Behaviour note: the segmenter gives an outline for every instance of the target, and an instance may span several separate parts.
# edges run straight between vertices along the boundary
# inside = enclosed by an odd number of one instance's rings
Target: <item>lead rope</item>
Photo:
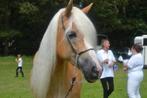
[[[73,87],[76,80],[76,75],[77,75],[76,71],[76,67],[78,67],[78,60],[80,55],[90,50],[94,50],[95,49],[92,48],[88,49],[79,53],[74,52],[76,53],[76,62],[74,68],[74,72],[73,73],[75,74],[72,79],[71,85],[68,91],[65,96],[65,98],[67,98],[69,94],[72,90]],[[69,40],[69,42],[70,42],[70,41]],[[72,46],[72,45],[71,44],[71,46]],[[74,49],[74,48],[73,47],[73,49]],[[79,81],[79,83],[80,83],[80,82]]]
[[[74,66],[73,76],[74,75],[72,78],[71,85],[65,96],[65,98],[67,98],[69,94],[72,90],[75,83],[77,74],[76,71],[76,66]],[[78,61],[79,55],[78,53],[76,56],[76,64],[74,65],[78,65]]]
[[[76,82],[76,77],[74,77],[73,76],[71,85],[65,97],[66,98],[67,98],[70,92],[71,92],[74,85],[75,80]]]
[[[72,80],[71,85],[65,96],[65,98],[67,98],[69,94],[72,90],[74,85],[75,85],[75,82],[78,83],[82,83],[84,81],[77,82],[76,81],[76,75],[78,74],[75,74],[75,76],[73,76]],[[76,70],[75,68],[77,67],[74,67],[74,70]],[[75,72],[76,71],[74,71],[74,72]]]

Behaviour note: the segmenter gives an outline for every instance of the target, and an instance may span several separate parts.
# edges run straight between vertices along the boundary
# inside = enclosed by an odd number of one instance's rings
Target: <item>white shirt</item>
[[[141,53],[137,53],[139,54],[132,55],[132,56],[129,60],[127,64],[128,66],[128,72],[139,71],[141,71],[143,68],[144,63],[143,59],[143,55],[142,57]]]
[[[21,59],[23,58],[19,58],[18,61],[18,67],[22,67],[23,60]]]
[[[116,61],[114,56],[111,50],[107,50],[109,51],[107,53],[106,51],[102,49],[97,52],[97,57],[99,61],[102,65],[101,65],[103,69],[103,70],[102,74],[100,78],[110,77],[114,77],[113,67],[109,67],[109,64]],[[106,59],[108,59],[109,60],[108,64],[102,64],[102,62]]]

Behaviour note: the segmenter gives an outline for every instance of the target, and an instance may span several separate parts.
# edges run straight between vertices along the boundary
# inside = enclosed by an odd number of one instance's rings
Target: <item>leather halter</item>
[[[95,49],[94,48],[85,49],[85,50],[79,52],[77,52],[73,45],[69,37],[68,34],[66,34],[66,37],[72,50],[73,50],[73,51],[76,54],[76,63],[75,63],[77,67],[79,67],[79,57],[80,57],[80,55],[81,55],[91,50],[94,50],[95,51]],[[63,21],[63,15],[61,16],[62,27],[65,32],[66,29],[64,24],[64,21]],[[67,32],[68,33],[68,32]]]

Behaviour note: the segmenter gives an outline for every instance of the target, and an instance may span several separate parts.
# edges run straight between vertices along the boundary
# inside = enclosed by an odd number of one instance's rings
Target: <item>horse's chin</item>
[[[96,80],[87,80],[87,82],[92,83],[96,82]]]
[[[96,82],[97,79],[98,81],[98,77],[97,76],[89,78],[85,76],[86,81],[90,83],[92,83]]]

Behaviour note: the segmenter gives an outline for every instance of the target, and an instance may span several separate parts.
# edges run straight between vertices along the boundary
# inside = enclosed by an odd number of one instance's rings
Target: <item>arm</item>
[[[108,64],[109,60],[107,59],[106,59],[102,61],[102,64]]]
[[[124,68],[123,67],[124,71],[127,71],[129,69],[133,68],[133,67],[135,63],[135,61],[133,57],[130,58],[130,59],[123,62]]]
[[[17,58],[15,60],[18,64],[18,58]]]
[[[109,64],[109,67],[113,67],[113,65],[117,62],[113,61]]]
[[[113,66],[116,62],[113,52],[110,50],[111,62],[109,63],[109,67],[113,67]]]
[[[97,52],[97,58],[101,65],[106,64],[108,64],[108,59],[103,60],[101,52],[99,52],[101,51]]]
[[[128,64],[127,66],[128,60],[123,60],[123,70],[126,71],[128,70]]]
[[[126,64],[124,64],[123,69],[125,71],[129,70],[128,69],[128,65]]]

